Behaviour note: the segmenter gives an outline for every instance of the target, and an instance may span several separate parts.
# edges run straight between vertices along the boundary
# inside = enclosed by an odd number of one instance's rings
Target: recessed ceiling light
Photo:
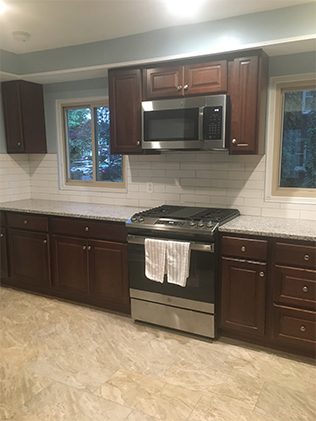
[[[2,15],[5,11],[7,8],[6,4],[4,2],[0,1],[0,15]]]
[[[177,16],[186,17],[192,17],[196,15],[199,11],[200,10],[202,5],[207,0],[164,0],[166,7],[169,11],[171,13]]]

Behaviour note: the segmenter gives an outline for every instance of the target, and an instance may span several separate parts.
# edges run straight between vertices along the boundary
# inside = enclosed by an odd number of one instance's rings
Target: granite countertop
[[[220,232],[244,234],[247,235],[255,235],[299,240],[316,241],[316,222],[311,220],[286,219],[282,218],[246,216],[240,216],[235,219],[223,225],[219,229]]]
[[[132,215],[145,209],[143,208],[124,206],[100,204],[89,204],[62,202],[55,201],[31,199],[27,200],[7,202],[0,204],[0,209],[8,211],[12,211],[62,216],[103,220],[123,222],[127,221]],[[240,216],[235,219],[219,227],[219,231],[225,233],[234,233],[248,235],[253,235],[312,241],[316,241],[316,221],[266,217],[244,216]]]
[[[92,204],[74,203],[57,201],[41,200],[29,199],[31,200],[26,200],[7,202],[0,204],[0,210],[21,212],[41,214],[82,218],[94,219],[111,221],[124,222],[128,220],[133,214],[145,210],[142,208],[101,204]]]

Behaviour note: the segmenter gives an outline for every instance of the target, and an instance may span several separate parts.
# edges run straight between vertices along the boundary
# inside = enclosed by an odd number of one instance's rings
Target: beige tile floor
[[[0,356],[1,365],[0,418],[18,421],[155,421],[159,420],[182,421],[316,421],[316,368],[311,360],[269,351],[225,339],[211,342],[140,324],[135,324],[130,318],[4,288],[0,288],[1,329]]]

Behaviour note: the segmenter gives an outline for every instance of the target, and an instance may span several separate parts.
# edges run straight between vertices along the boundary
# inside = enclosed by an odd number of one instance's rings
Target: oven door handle
[[[205,252],[209,252],[214,253],[214,243],[206,244],[204,243],[190,242],[190,246],[191,250]],[[128,234],[127,238],[127,242],[131,244],[145,245],[145,239],[150,237],[137,236]],[[156,238],[158,239],[166,241],[172,241],[171,239],[163,238]],[[179,240],[175,240],[173,241],[177,241]]]

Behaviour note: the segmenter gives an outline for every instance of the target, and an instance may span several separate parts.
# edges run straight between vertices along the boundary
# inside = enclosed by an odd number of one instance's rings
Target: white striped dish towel
[[[167,270],[167,278],[168,282],[179,285],[183,287],[187,286],[186,285],[187,279],[189,277],[190,261],[190,242],[184,242],[168,241],[167,246],[167,264],[166,262]]]
[[[145,274],[147,278],[154,281],[162,283],[164,282],[165,266],[166,255],[167,241],[157,239],[153,239],[145,238]]]

